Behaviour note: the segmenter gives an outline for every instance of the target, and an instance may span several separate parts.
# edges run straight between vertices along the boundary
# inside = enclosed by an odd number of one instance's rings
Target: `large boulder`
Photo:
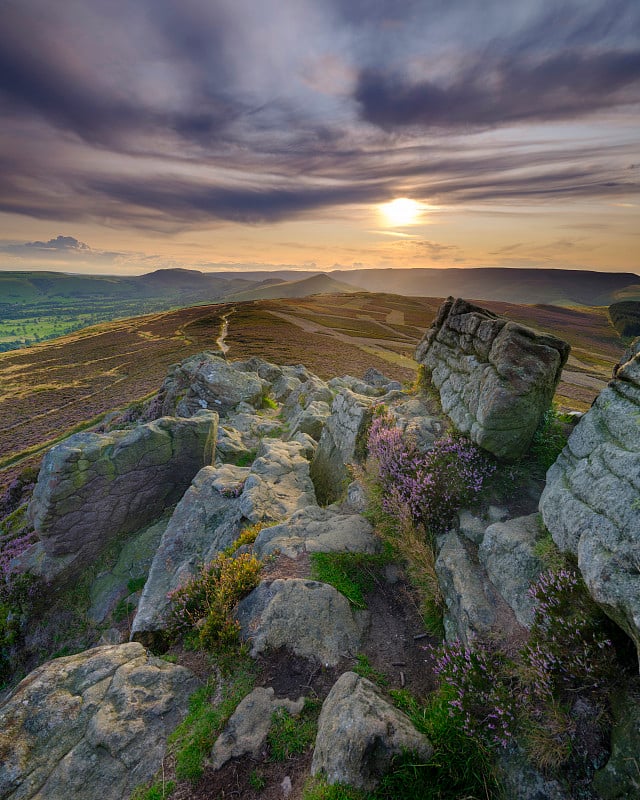
[[[365,612],[354,612],[346,598],[330,585],[303,579],[264,581],[239,603],[237,617],[241,626],[242,637],[251,642],[251,654],[255,656],[269,648],[274,649],[285,647],[298,656],[319,661],[329,666],[334,666],[343,658],[353,657],[358,651],[369,615]]]
[[[331,414],[326,420],[314,458],[311,465],[311,474],[319,501],[323,504],[331,503],[339,499],[345,491],[350,480],[347,465],[355,461],[364,454],[362,439],[371,418],[372,399],[367,396],[357,394],[346,388],[340,391],[333,402]]]
[[[157,396],[151,403],[150,414],[165,415],[191,416],[201,409],[211,409],[224,414],[243,401],[255,406],[261,405],[264,392],[268,389],[269,383],[261,379],[257,373],[245,371],[245,365],[241,361],[237,365],[229,362],[213,352],[206,351],[186,359],[171,368]]]
[[[213,461],[218,415],[213,412],[204,412],[190,419],[167,417],[127,430],[116,430],[106,434],[88,433],[75,434],[50,450],[45,456],[28,512],[45,552],[47,564],[41,566],[41,571],[49,575],[56,572],[56,563],[77,569],[93,561],[114,537],[138,530],[159,516],[180,498],[199,469]]]
[[[526,452],[545,410],[549,407],[570,349],[568,343],[549,335],[540,335],[525,327],[498,317],[491,312],[462,300],[450,297],[441,306],[435,320],[418,346],[415,358],[427,370],[435,387],[439,390],[442,407],[457,429],[471,438],[475,443],[499,457],[510,459],[518,458]]]
[[[151,779],[162,763],[167,737],[187,712],[189,695],[198,687],[198,681],[189,670],[149,656],[140,644],[128,644],[100,647],[46,663],[26,677],[0,709],[0,797],[7,800],[67,800],[72,797],[78,800],[118,800],[129,795],[136,786]]]
[[[427,761],[433,753],[433,749],[427,738],[416,730],[408,718],[379,695],[374,684],[352,672],[346,672],[340,677],[323,703],[318,725],[318,729],[311,769],[312,775],[322,775],[329,784],[341,783],[365,790],[373,790],[390,767],[394,756],[411,753],[416,754],[421,761]]]
[[[594,775],[594,786],[600,797],[606,800],[630,800],[640,797],[640,772],[637,755],[640,751],[640,701],[637,691],[620,690],[613,695],[612,700],[614,722],[611,737],[611,754],[607,764]]]
[[[640,652],[640,338],[627,352],[615,371],[615,377],[597,398],[589,412],[583,416],[569,438],[567,445],[547,474],[547,482],[540,501],[540,509],[545,524],[559,548],[577,555],[579,567],[590,593],[608,615],[631,636]]]

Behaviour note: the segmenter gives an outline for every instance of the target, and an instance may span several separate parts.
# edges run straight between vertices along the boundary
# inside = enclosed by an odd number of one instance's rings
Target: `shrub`
[[[556,460],[567,443],[566,425],[563,421],[555,406],[546,410],[532,440],[530,451],[537,464],[546,472]]]
[[[415,523],[423,524],[428,533],[435,535],[445,531],[457,510],[462,506],[471,502],[481,491],[485,480],[495,468],[470,441],[462,437],[447,437],[436,442],[431,450],[423,454],[411,443],[406,441],[390,414],[383,411],[374,416],[369,435],[369,454],[374,463],[384,491],[383,507],[388,513],[409,515]]]
[[[258,584],[259,576],[263,563],[251,554],[245,553],[235,558],[225,553],[221,553],[207,565],[202,566],[198,575],[168,595],[172,602],[173,631],[177,633],[191,634],[194,629],[198,629],[197,642],[203,648],[210,649],[218,645],[226,647],[236,644],[239,631],[239,624],[232,616],[233,609],[239,600]]]

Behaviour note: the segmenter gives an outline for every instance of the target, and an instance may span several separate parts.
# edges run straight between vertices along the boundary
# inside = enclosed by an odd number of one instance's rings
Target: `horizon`
[[[322,272],[404,268],[537,268],[640,274],[638,255],[640,62],[640,6],[632,0],[523,0],[516,4],[490,0],[480,5],[469,0],[394,3],[389,0],[302,0],[296,4],[271,0],[189,0],[122,0],[107,6],[94,0],[71,0],[59,8],[38,0],[20,0],[0,7],[0,100],[3,112],[0,194],[0,270],[131,276],[166,269]]]

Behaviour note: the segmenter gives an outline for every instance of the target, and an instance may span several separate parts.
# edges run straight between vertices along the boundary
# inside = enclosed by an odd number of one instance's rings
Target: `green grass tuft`
[[[372,590],[382,567],[390,561],[390,556],[386,553],[379,555],[371,555],[360,553],[312,553],[311,558],[311,575],[313,579],[331,585],[344,595],[354,607],[366,608],[365,595]]]
[[[306,697],[304,707],[300,715],[296,717],[292,716],[285,708],[279,708],[272,714],[272,723],[267,739],[270,751],[270,760],[277,762],[284,761],[293,756],[302,754],[314,744],[317,728],[317,720],[319,713],[319,703]]]

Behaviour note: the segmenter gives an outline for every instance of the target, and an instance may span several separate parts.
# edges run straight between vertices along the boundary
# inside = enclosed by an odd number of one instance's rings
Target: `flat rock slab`
[[[371,525],[359,514],[344,514],[331,509],[313,506],[294,513],[286,523],[263,529],[258,536],[254,544],[254,552],[261,558],[277,553],[281,553],[290,558],[296,558],[302,553],[325,552],[345,552],[374,554],[380,550],[380,540],[374,536]]]
[[[304,706],[304,697],[300,697],[297,701],[275,698],[273,688],[257,687],[240,702],[221,734],[216,741],[212,750],[209,761],[213,769],[219,769],[232,758],[239,758],[247,754],[257,759],[262,753],[272,721],[272,714],[282,707],[293,716],[299,715]]]
[[[393,757],[408,752],[414,753],[424,762],[432,756],[433,749],[427,738],[416,730],[408,718],[379,695],[374,684],[352,672],[347,672],[340,677],[323,703],[318,725],[318,729],[311,769],[312,775],[322,775],[329,784],[341,783],[365,790],[374,790],[381,777],[389,770]]]
[[[189,670],[149,656],[140,644],[128,644],[100,647],[46,663],[26,677],[0,709],[0,797],[7,800],[76,800],[123,800],[136,786],[149,780],[161,765],[168,735],[187,713],[189,695],[198,687],[198,681]]]
[[[616,369],[616,377],[602,392],[574,429],[565,448],[547,474],[547,482],[540,501],[540,509],[545,524],[559,548],[577,555],[579,567],[590,593],[608,615],[631,636],[640,652],[640,338],[632,346]]]
[[[296,655],[334,666],[344,657],[353,657],[358,651],[368,620],[366,612],[354,612],[346,598],[331,586],[314,581],[301,579],[264,581],[239,604],[237,616],[241,626],[242,637],[251,643],[251,653],[254,657],[268,648],[286,647]]]
[[[78,569],[95,559],[116,536],[138,530],[157,518],[180,498],[199,469],[213,460],[218,414],[206,412],[190,419],[165,417],[129,430],[116,430],[106,434],[88,433],[75,434],[50,450],[45,456],[29,508],[29,516],[49,559],[70,557]]]
[[[526,452],[544,411],[549,407],[571,348],[566,342],[549,335],[540,335],[525,327],[498,317],[491,312],[462,300],[450,297],[442,305],[435,320],[416,350],[416,360],[426,368],[434,385],[438,389],[443,410],[451,419],[457,430],[469,436],[475,443],[499,457],[515,460]]]

